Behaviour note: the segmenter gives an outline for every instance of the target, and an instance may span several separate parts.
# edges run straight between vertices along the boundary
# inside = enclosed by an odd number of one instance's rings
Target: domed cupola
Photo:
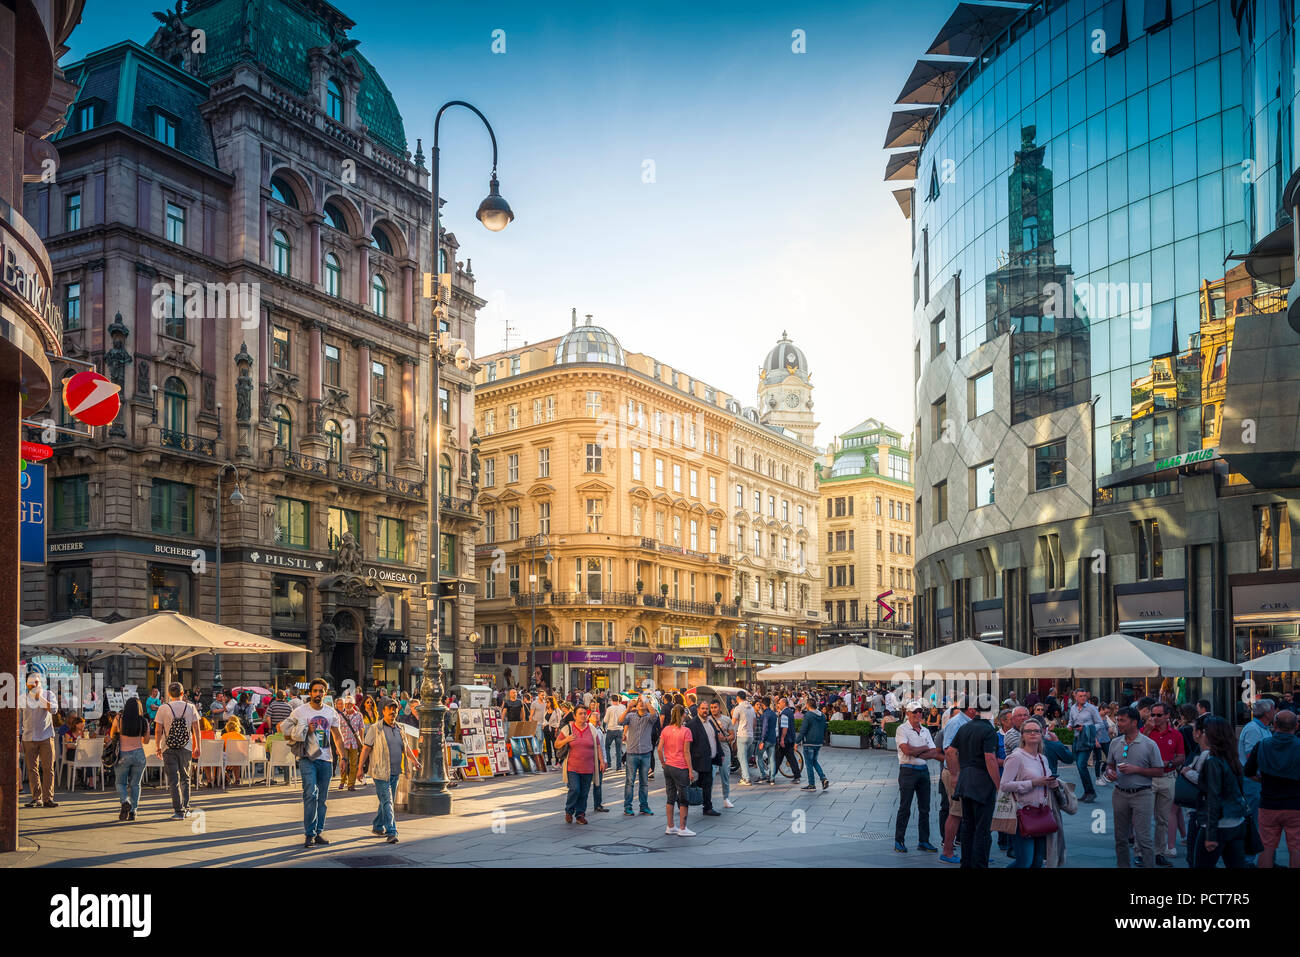
[[[781,382],[792,376],[796,376],[806,383],[809,381],[809,369],[806,355],[788,337],[784,330],[781,338],[768,354],[763,365],[763,378],[766,383],[772,384]]]
[[[591,323],[592,315],[585,316],[586,322],[581,326],[577,324],[576,308],[572,312],[571,331],[564,335],[556,347],[555,364],[578,363],[606,363],[618,365],[625,365],[624,353],[618,340],[604,328]]]

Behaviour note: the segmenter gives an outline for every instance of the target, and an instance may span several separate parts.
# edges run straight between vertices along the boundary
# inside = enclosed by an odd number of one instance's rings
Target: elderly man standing
[[[25,806],[31,808],[41,805],[46,808],[58,807],[53,797],[54,766],[56,751],[53,717],[58,707],[53,693],[43,689],[41,677],[35,673],[29,673],[26,683],[27,693],[20,706],[21,739],[31,798]]]
[[[1085,803],[1093,803],[1096,799],[1096,792],[1088,764],[1099,737],[1107,729],[1098,709],[1089,700],[1088,692],[1084,689],[1077,689],[1074,694],[1075,700],[1069,707],[1067,722],[1074,734],[1072,749],[1074,760],[1085,792],[1079,800]]]
[[[900,803],[896,818],[895,839],[895,851],[906,854],[905,836],[910,816],[913,793],[918,811],[918,850],[933,852],[938,850],[929,840],[929,809],[930,779],[927,760],[943,760],[943,752],[936,748],[929,730],[922,725],[921,717],[924,706],[920,700],[912,700],[907,707],[907,720],[897,728],[896,737],[899,772],[898,782],[900,794]]]
[[[1244,766],[1250,755],[1259,743],[1272,737],[1272,727],[1274,719],[1274,705],[1271,699],[1261,698],[1256,700],[1252,706],[1252,720],[1241,730],[1238,740],[1239,761]],[[1243,792],[1248,818],[1257,819],[1261,795],[1261,782],[1247,778],[1243,782]],[[1249,866],[1257,865],[1256,855],[1247,855],[1246,860]]]

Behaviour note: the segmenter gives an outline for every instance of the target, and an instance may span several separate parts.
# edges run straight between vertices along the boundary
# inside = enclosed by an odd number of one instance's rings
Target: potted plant
[[[830,746],[857,749],[868,749],[870,745],[870,739],[874,729],[871,721],[848,721],[829,722],[830,734]]]
[[[667,598],[669,591],[669,586],[666,584],[662,584],[660,587],[660,592],[662,597]]]

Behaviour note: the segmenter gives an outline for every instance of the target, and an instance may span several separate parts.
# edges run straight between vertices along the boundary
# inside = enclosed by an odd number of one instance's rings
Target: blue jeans
[[[132,811],[136,809],[139,803],[141,784],[146,765],[146,759],[142,748],[121,753],[115,769],[116,786],[120,801],[129,804]]]
[[[774,777],[776,773],[775,757],[776,751],[776,742],[760,742],[761,746],[757,753],[757,763],[760,780],[766,780]]]
[[[729,800],[730,786],[729,782],[731,754],[730,749],[723,744],[720,748],[721,754],[721,764],[714,766],[714,781],[720,781],[723,800]]]
[[[739,763],[741,777],[744,782],[751,783],[748,761],[749,754],[755,747],[752,737],[745,737],[737,736],[737,759]]]
[[[593,775],[589,773],[577,773],[570,770],[567,774],[567,781],[568,789],[565,806],[565,813],[577,816],[584,816],[586,811],[588,795],[591,786]]]
[[[323,830],[326,818],[326,805],[333,769],[332,761],[304,759],[299,759],[298,766],[302,784],[304,808],[304,831],[306,836],[311,837],[319,835]]]
[[[383,830],[389,836],[396,836],[397,831],[395,822],[394,803],[394,797],[400,775],[394,775],[387,779],[373,778],[379,803],[378,812],[372,822],[372,830]]]
[[[618,771],[623,767],[624,759],[624,748],[621,730],[617,732],[607,732],[605,736],[605,758],[610,770]],[[618,760],[611,759],[609,754],[612,747]]]
[[[816,771],[816,776],[825,781],[826,776],[818,761],[818,756],[822,745],[810,745],[805,743],[802,747],[809,786],[815,786],[814,767]]]
[[[1016,868],[1041,868],[1046,854],[1046,836],[1029,837],[1023,836],[1018,831],[1010,837],[1015,859],[1010,866]],[[1086,755],[1090,752],[1079,752]]]
[[[1096,794],[1091,774],[1088,768],[1088,763],[1092,753],[1092,749],[1073,752],[1074,761],[1082,782],[1085,796]]]
[[[651,752],[637,754],[633,753],[627,754],[624,766],[625,774],[624,801],[624,812],[632,813],[632,804],[634,780],[637,788],[640,810],[644,812],[651,812],[648,801],[648,771],[650,766]]]

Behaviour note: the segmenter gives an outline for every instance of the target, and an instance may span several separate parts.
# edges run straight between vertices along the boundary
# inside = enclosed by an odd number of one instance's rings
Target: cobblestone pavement
[[[302,807],[298,786],[271,785],[196,791],[192,803],[204,813],[193,821],[173,821],[166,789],[144,787],[137,822],[118,823],[115,791],[58,792],[56,809],[22,809],[20,819],[21,851],[0,858],[6,866],[368,866],[446,864],[487,867],[519,860],[547,866],[593,866],[634,856],[639,865],[752,866],[798,860],[836,866],[942,867],[935,854],[916,851],[916,812],[908,829],[909,854],[893,851],[893,827],[898,801],[895,753],[824,748],[819,759],[832,783],[827,791],[803,792],[793,783],[731,788],[735,809],[722,810],[718,784],[713,789],[721,817],[708,819],[692,808],[689,824],[699,835],[691,838],[664,835],[663,773],[652,782],[650,802],[656,816],[629,818],[622,814],[623,773],[607,774],[604,794],[610,814],[588,812],[589,826],[565,825],[559,773],[529,774],[460,783],[453,791],[453,815],[439,818],[417,818],[398,812],[399,844],[390,845],[369,833],[376,806],[373,786],[329,794],[326,834],[332,844],[308,850],[302,847]],[[1101,787],[1097,804],[1080,804],[1080,814],[1065,819],[1070,866],[1114,867],[1109,787]],[[931,794],[932,841],[937,844],[937,794]],[[991,863],[998,867],[1008,859],[994,846]],[[1077,783],[1075,769],[1062,767],[1063,779]],[[932,778],[937,789],[937,765],[931,762]]]

